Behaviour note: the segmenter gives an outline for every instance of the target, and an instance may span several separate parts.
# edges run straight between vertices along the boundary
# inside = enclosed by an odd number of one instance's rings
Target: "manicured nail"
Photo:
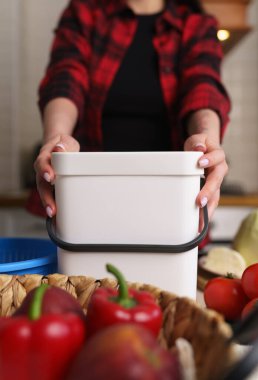
[[[201,200],[201,206],[202,208],[207,205],[208,200],[207,197],[203,197]]]
[[[206,158],[202,158],[204,159],[199,160],[199,162],[198,162],[200,167],[205,167],[209,165],[209,160]]]
[[[195,143],[197,144],[194,144],[193,148],[196,150],[200,150],[201,151],[206,149],[206,146],[204,144],[200,143]]]
[[[43,177],[46,181],[50,183],[51,179],[49,173],[45,172],[43,175]]]
[[[57,143],[55,146],[55,148],[58,148],[65,151],[65,147],[63,143]]]
[[[53,214],[53,212],[50,206],[47,206],[46,208],[46,212],[49,217],[52,218]]]

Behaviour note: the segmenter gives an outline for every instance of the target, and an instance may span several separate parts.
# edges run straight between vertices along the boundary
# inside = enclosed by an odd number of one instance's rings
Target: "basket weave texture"
[[[211,310],[203,309],[195,302],[188,298],[179,297],[171,293],[162,290],[153,286],[137,283],[128,283],[132,288],[140,290],[145,290],[149,291],[153,294],[163,310],[163,325],[159,335],[159,340],[161,345],[169,349],[173,347],[175,341],[178,337],[182,337],[186,339],[191,343],[193,348],[196,367],[196,376],[198,380],[220,380],[223,372],[236,361],[234,345],[228,343],[228,339],[232,333],[230,326],[224,322],[221,316]],[[24,298],[29,291],[43,283],[47,283],[64,289],[74,296],[78,300],[86,312],[91,295],[96,288],[105,286],[114,288],[117,287],[117,283],[114,279],[107,278],[100,280],[84,276],[68,276],[59,274],[47,275],[49,276],[35,275],[24,275],[18,276],[4,275],[0,275],[0,316],[10,316],[21,304]]]

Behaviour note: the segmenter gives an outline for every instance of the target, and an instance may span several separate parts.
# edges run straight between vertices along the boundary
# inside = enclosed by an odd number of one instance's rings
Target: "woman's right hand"
[[[56,214],[56,206],[53,194],[53,185],[55,177],[54,171],[51,165],[51,152],[77,152],[80,150],[80,146],[78,142],[74,138],[69,135],[58,135],[53,138],[49,139],[42,147],[38,156],[34,164],[34,168],[36,172],[36,178],[37,188],[43,205],[45,209],[48,216],[51,217]]]

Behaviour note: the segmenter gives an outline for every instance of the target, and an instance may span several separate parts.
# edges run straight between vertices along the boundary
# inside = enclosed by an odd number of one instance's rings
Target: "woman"
[[[216,36],[216,22],[213,17],[205,14],[196,0],[71,0],[60,19],[52,49],[51,59],[41,86],[39,103],[43,119],[43,146],[35,162],[37,185],[41,200],[47,215],[51,217],[55,215],[56,209],[51,184],[54,179],[54,172],[50,161],[51,151],[115,151],[128,151],[195,150],[204,152],[198,164],[206,170],[206,183],[198,195],[196,202],[201,208],[208,203],[210,217],[219,201],[220,186],[227,171],[225,155],[220,145],[228,120],[229,100],[220,78],[221,48]],[[29,207],[33,212],[38,208],[32,202]]]

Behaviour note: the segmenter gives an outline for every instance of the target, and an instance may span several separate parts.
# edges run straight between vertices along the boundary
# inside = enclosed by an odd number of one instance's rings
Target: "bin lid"
[[[196,175],[200,176],[204,173],[203,169],[198,167],[197,163],[198,159],[202,156],[203,152],[192,152],[174,151],[172,152],[53,152],[51,159],[54,170],[57,175],[73,175],[77,176],[86,175],[170,175]]]

